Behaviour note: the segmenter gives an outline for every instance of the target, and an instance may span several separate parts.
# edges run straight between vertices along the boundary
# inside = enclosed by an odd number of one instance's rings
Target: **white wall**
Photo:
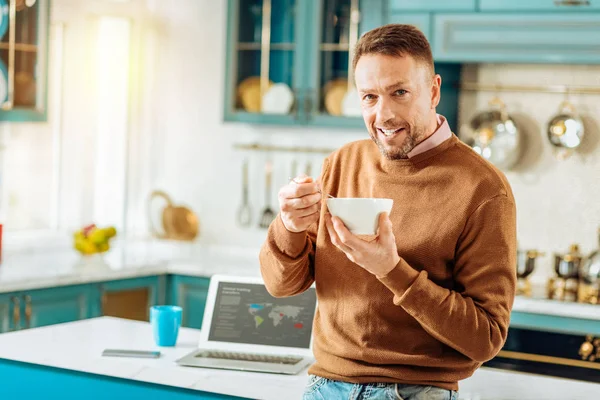
[[[149,0],[151,18],[141,71],[143,79],[139,93],[144,99],[134,114],[138,120],[133,133],[140,144],[132,149],[141,172],[132,181],[131,225],[135,232],[146,232],[145,199],[150,190],[156,188],[166,190],[176,202],[189,205],[198,213],[201,225],[200,243],[227,246],[258,247],[264,239],[265,231],[257,228],[257,218],[264,205],[263,165],[267,155],[259,153],[244,153],[233,149],[233,144],[257,141],[268,144],[292,145],[296,144],[335,148],[348,141],[367,137],[366,132],[296,127],[259,127],[242,124],[226,124],[222,122],[223,89],[225,66],[225,1],[177,0],[177,8],[170,2]],[[580,243],[585,253],[596,247],[596,229],[600,222],[600,130],[594,120],[600,113],[600,96],[571,96],[571,100],[586,117],[587,136],[580,154],[562,162],[555,160],[544,137],[544,125],[563,99],[560,95],[532,93],[507,93],[501,95],[511,113],[515,113],[527,133],[528,143],[523,160],[515,171],[506,171],[517,200],[519,241],[522,248],[536,248],[548,253],[535,277],[541,281],[551,274],[551,252],[565,251],[570,243]],[[484,65],[465,68],[465,78],[487,82],[538,84],[600,84],[600,66]],[[255,215],[253,227],[244,229],[237,225],[235,215],[241,200],[241,163],[246,156],[251,162],[251,201]],[[64,132],[75,139],[78,133],[85,132],[85,116],[77,113],[82,88],[67,83],[65,94],[70,122],[65,121]],[[270,154],[274,161],[276,186],[282,185],[290,174],[291,160],[296,156],[301,168],[309,158],[316,174],[321,165],[322,156]],[[21,135],[14,135],[16,146],[26,147],[29,158],[48,145],[43,138],[36,144],[32,138],[48,134],[45,129],[23,124]],[[460,119],[463,124],[478,110],[484,108],[492,93],[464,93],[460,103]],[[77,69],[72,65],[70,75],[77,76]],[[76,208],[72,223],[79,222]],[[276,205],[275,189],[272,194],[272,204]],[[77,165],[74,159],[69,165]]]

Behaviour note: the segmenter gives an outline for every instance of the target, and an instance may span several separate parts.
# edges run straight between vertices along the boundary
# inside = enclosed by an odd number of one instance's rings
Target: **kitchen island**
[[[306,369],[297,375],[289,376],[250,372],[181,367],[174,363],[197,346],[200,330],[182,328],[176,346],[169,348],[158,348],[154,345],[150,323],[107,317],[97,318],[2,334],[0,338],[0,399],[15,399],[59,398],[64,399],[131,399],[138,398],[179,400],[188,399],[300,399],[307,381]],[[517,399],[521,400],[584,399],[597,398],[600,393],[600,384],[576,381],[488,368],[481,368],[471,377],[459,383],[461,399]],[[162,357],[155,359],[102,357],[102,351],[107,348],[146,350],[160,349]]]

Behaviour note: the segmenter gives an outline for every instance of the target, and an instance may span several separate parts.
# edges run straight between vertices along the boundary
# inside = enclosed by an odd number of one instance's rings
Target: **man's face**
[[[355,70],[355,80],[362,107],[362,114],[370,135],[384,156],[392,160],[406,158],[409,152],[436,129],[437,123],[435,108],[439,102],[441,79],[439,75],[432,76],[430,69],[423,63],[410,56],[392,56],[377,54],[368,54],[360,57]]]

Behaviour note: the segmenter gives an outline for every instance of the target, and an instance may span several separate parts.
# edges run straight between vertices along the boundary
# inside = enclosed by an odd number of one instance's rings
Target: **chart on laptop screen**
[[[285,298],[274,298],[267,291],[263,284],[255,284],[224,282],[220,282],[218,287],[208,340],[235,343],[305,348],[309,348],[316,302],[316,296],[314,287],[299,295]]]

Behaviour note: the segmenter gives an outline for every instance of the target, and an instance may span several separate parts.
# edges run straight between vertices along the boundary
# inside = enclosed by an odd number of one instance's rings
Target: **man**
[[[319,181],[315,182],[309,177],[299,177],[279,191],[280,213],[270,227],[260,254],[261,272],[269,292],[274,296],[291,296],[303,292],[315,282],[319,304],[314,323],[314,353],[316,362],[309,370],[310,378],[305,393],[305,399],[391,398],[414,399],[457,399],[458,381],[470,376],[484,362],[494,357],[506,340],[516,281],[516,215],[514,198],[504,175],[453,135],[446,120],[435,111],[440,99],[441,76],[435,74],[430,46],[422,33],[412,26],[392,24],[377,28],[363,35],[356,46],[353,64],[356,85],[362,106],[363,117],[371,139],[349,143],[326,158]],[[322,194],[338,197],[386,197],[395,200],[391,213],[380,215],[378,237],[358,237],[350,233],[338,218],[334,218],[321,206]]]

